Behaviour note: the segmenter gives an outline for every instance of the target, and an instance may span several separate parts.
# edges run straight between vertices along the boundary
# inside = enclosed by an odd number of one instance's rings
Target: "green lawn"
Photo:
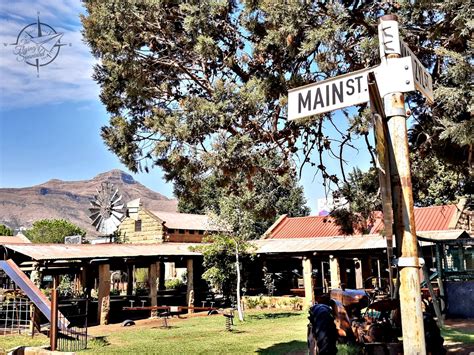
[[[89,341],[89,349],[80,353],[121,354],[176,354],[183,353],[198,354],[229,353],[249,354],[253,353],[266,354],[284,354],[289,352],[306,350],[306,328],[307,320],[305,312],[271,312],[255,311],[247,313],[245,322],[241,323],[236,319],[232,332],[225,331],[225,318],[221,315],[198,317],[173,321],[171,329],[164,329],[160,327],[160,320],[150,327],[139,326],[122,328],[104,329],[104,337]],[[22,336],[7,336],[1,338],[1,347],[7,349],[20,345],[40,345],[50,343],[45,336],[37,336],[33,338]]]
[[[306,314],[299,312],[255,312],[247,315],[246,321],[242,323],[237,321],[233,331],[229,332],[225,330],[225,318],[220,315],[205,317],[196,317],[175,322],[170,329],[163,329],[158,326],[150,329],[129,327],[122,331],[109,334],[103,342],[94,342],[89,352],[96,353],[99,349],[101,353],[116,353],[122,351],[130,353],[178,354],[183,353],[196,354],[233,353],[248,354],[252,353],[269,354],[283,354],[291,351],[306,350]]]
[[[448,329],[446,328],[442,330],[442,335],[444,338],[446,343],[446,341],[448,341],[453,343],[468,344],[474,344],[474,334],[470,333],[466,333],[459,330],[453,329]]]
[[[187,319],[173,319],[171,328],[165,329],[160,327],[161,321],[145,325],[139,323],[133,327],[121,327],[117,325],[92,329],[93,334],[102,336],[90,341],[88,350],[80,353],[109,354],[179,354],[183,353],[198,354],[224,354],[228,353],[237,354],[303,354],[306,350],[306,312],[272,311],[248,311],[244,324],[237,321],[233,331],[229,332],[225,330],[225,320],[222,315],[195,317]],[[44,336],[37,336],[33,338],[22,336],[0,337],[0,348],[8,349],[20,345],[35,345],[48,344],[49,340]],[[468,334],[452,329],[444,329],[443,334],[446,340],[463,344],[474,343],[474,334]],[[339,354],[352,354],[356,353],[352,347],[339,346]]]

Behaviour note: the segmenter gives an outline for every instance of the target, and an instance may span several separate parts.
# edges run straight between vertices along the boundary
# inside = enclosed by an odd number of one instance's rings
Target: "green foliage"
[[[173,289],[174,290],[182,290],[186,289],[186,284],[183,280],[179,279],[173,279],[169,280],[166,280],[165,283],[165,289],[169,290]]]
[[[45,219],[34,222],[32,228],[26,231],[25,230],[25,235],[34,243],[64,243],[64,238],[67,236],[78,235],[85,236],[86,232],[80,228],[73,224],[65,220],[61,219]]]
[[[148,269],[146,268],[136,268],[134,273],[135,281],[139,283],[146,283],[148,279]]]
[[[165,172],[166,179],[173,182],[183,210],[206,208],[202,201],[188,203],[193,197],[187,196],[204,187],[203,197],[221,193],[209,190],[209,186],[226,187],[225,192],[234,191],[242,180],[239,176],[251,177],[259,173],[272,176],[294,176],[297,165],[310,164],[317,167],[327,184],[339,184],[339,178],[327,169],[327,158],[332,155],[342,160],[354,137],[366,137],[372,125],[362,104],[357,112],[346,112],[351,127],[336,137],[325,133],[333,123],[331,113],[320,117],[315,124],[287,122],[287,89],[379,64],[377,29],[377,18],[384,14],[398,14],[403,38],[432,74],[437,104],[429,107],[419,93],[411,93],[407,99],[416,122],[410,136],[414,149],[421,152],[433,151],[441,159],[464,164],[472,162],[473,129],[472,110],[472,53],[470,49],[472,26],[470,3],[462,0],[438,2],[415,1],[387,2],[318,2],[298,1],[290,2],[258,1],[226,2],[215,0],[188,2],[86,0],[87,15],[82,17],[85,39],[100,62],[95,68],[94,77],[101,87],[101,98],[110,115],[110,123],[101,131],[106,144],[132,171],[148,170],[148,166],[159,165]],[[216,179],[208,186],[207,178]],[[276,166],[267,161],[279,161]]]
[[[273,295],[276,290],[275,283],[275,279],[273,274],[268,272],[268,270],[265,266],[263,269],[263,272],[264,276],[262,282],[263,280],[264,285],[267,290],[269,296],[273,296]]]
[[[60,282],[57,288],[58,290],[59,295],[63,297],[73,297],[75,293],[75,290],[74,285],[71,279],[68,275],[62,276]]]
[[[12,230],[6,226],[2,224],[0,224],[0,236],[13,236],[13,230]]]
[[[208,244],[196,247],[196,250],[200,251],[203,255],[203,266],[205,270],[202,276],[202,278],[210,283],[212,287],[221,292],[225,295],[229,296],[234,293],[235,289],[236,272],[235,265],[235,243],[233,239],[225,235],[218,234],[211,237],[206,238],[204,242],[212,242]]]
[[[422,157],[416,154],[411,154],[411,167],[414,202],[416,206],[427,206],[457,203],[460,197],[469,195],[470,191],[472,192],[474,187],[472,179],[469,176],[468,167],[464,165],[456,165],[443,161],[433,154]]]
[[[348,202],[346,205],[331,211],[331,215],[339,226],[343,234],[353,234],[356,229],[367,234],[368,230],[368,226],[367,222],[373,218],[373,211],[381,211],[381,206],[378,188],[378,173],[375,168],[371,168],[366,172],[362,172],[359,168],[354,168],[341,188],[333,193],[334,198],[344,199]]]

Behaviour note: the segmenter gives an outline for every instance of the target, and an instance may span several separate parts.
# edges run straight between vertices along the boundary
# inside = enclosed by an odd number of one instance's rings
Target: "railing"
[[[25,334],[30,332],[31,306],[31,302],[26,298],[17,297],[13,298],[5,299],[0,302],[0,335],[15,334]]]
[[[88,331],[88,315],[89,299],[68,299],[66,300],[60,300],[58,305],[59,311],[58,317],[57,351],[75,351],[82,350],[87,348]]]

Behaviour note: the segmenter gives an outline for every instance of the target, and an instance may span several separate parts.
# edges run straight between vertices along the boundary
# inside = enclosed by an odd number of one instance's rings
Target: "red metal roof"
[[[304,238],[323,237],[338,236],[343,234],[332,218],[325,216],[309,216],[307,217],[297,217],[291,218],[287,217],[282,220],[279,225],[275,227],[275,229],[271,231],[270,238],[274,239],[289,238]]]
[[[325,216],[309,216],[307,217],[281,218],[279,223],[271,228],[267,234],[269,239],[306,238],[325,237],[340,236],[343,234],[332,218]],[[447,205],[443,206],[438,206],[418,208],[414,208],[416,231],[427,231],[448,230],[451,222],[455,215],[457,209],[456,205]],[[384,228],[383,223],[382,214],[377,211],[375,221],[371,227],[369,233],[373,234],[381,232]],[[360,235],[360,232],[356,232],[355,235]]]

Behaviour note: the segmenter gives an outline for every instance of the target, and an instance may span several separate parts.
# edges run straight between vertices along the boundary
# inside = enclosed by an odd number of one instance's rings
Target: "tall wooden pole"
[[[57,276],[54,276],[53,283],[53,289],[51,295],[51,306],[50,329],[50,345],[51,351],[57,351],[58,335],[58,292],[57,288],[58,282]]]
[[[397,243],[397,247],[401,252],[398,265],[400,270],[400,300],[403,340],[404,354],[426,354],[423,321],[419,272],[420,267],[416,235],[411,177],[404,97],[403,93],[397,92],[384,96],[385,114],[388,120],[389,135],[388,144],[390,159],[392,190],[394,229],[395,236],[397,241],[401,240],[401,244]],[[384,38],[383,45],[390,50],[386,51],[388,59],[400,57],[400,51],[392,50],[398,46],[398,18],[394,15],[385,15],[380,18],[382,37],[384,33],[389,33],[391,38]]]

